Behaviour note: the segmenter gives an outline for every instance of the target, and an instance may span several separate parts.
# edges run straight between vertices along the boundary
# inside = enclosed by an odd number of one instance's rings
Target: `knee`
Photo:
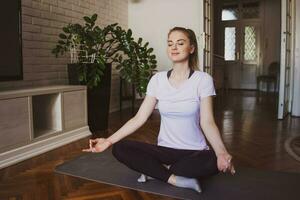
[[[128,147],[128,144],[126,140],[122,140],[114,144],[112,148],[112,152],[113,156],[119,160],[121,158],[122,158],[126,151]]]

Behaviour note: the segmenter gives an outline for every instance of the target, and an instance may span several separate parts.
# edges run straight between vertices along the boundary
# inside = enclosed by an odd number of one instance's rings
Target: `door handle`
[[[240,60],[240,56],[239,52],[236,52],[236,60]]]

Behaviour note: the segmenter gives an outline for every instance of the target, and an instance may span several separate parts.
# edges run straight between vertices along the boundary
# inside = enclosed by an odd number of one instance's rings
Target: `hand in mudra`
[[[234,166],[232,162],[232,156],[230,154],[226,153],[223,153],[217,156],[217,163],[219,171],[221,171],[225,173],[225,172],[229,172],[233,175],[235,174],[235,170]]]
[[[89,147],[88,149],[84,149],[81,151],[88,152],[102,152],[112,145],[112,144],[108,139],[102,138],[97,138],[95,139],[90,139],[89,142]]]

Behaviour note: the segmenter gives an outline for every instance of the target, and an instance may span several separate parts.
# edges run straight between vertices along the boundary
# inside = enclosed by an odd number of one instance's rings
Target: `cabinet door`
[[[23,98],[19,98],[0,100],[0,111],[1,115],[0,120],[0,153],[11,148],[30,141],[30,125],[29,116],[30,118],[29,111],[29,100],[28,96]]]
[[[87,108],[86,99],[86,91],[84,90],[77,90],[79,91],[64,92],[63,97],[63,102],[64,108],[63,106],[64,118],[64,128],[67,130],[80,127],[87,125],[87,113],[86,106]]]

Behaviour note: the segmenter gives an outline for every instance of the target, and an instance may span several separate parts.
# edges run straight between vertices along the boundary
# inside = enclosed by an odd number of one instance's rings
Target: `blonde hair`
[[[194,52],[189,56],[189,68],[192,70],[199,70],[198,61],[198,46],[196,36],[193,30],[184,28],[182,27],[174,27],[169,31],[168,36],[169,37],[171,33],[175,31],[179,31],[186,35],[189,39],[190,43],[191,46],[192,44],[194,48]]]

